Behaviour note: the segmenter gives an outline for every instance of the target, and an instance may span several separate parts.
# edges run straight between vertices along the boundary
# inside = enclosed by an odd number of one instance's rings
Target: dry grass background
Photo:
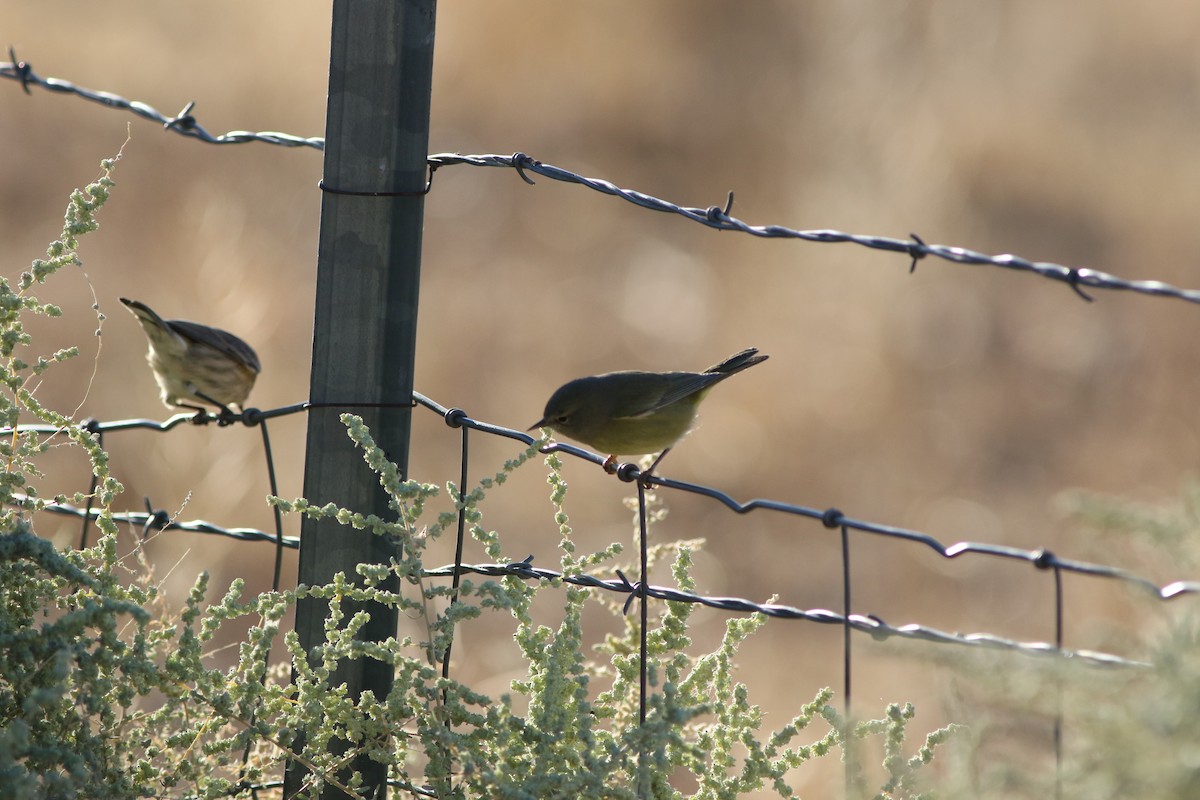
[[[1128,552],[1097,548],[1054,510],[1055,495],[1072,486],[1164,502],[1196,462],[1197,308],[1178,301],[1102,292],[1088,305],[1060,283],[928,259],[910,276],[905,259],[859,248],[761,240],[711,230],[548,179],[531,188],[507,170],[443,169],[427,202],[416,387],[481,419],[523,428],[538,417],[547,394],[567,378],[617,368],[699,368],[751,344],[772,360],[722,386],[705,405],[702,427],[664,463],[667,475],[716,485],[740,498],[771,497],[927,531],[946,541],[983,540],[1130,565]],[[751,222],[899,236],[915,230],[927,240],[1200,287],[1200,150],[1200,9],[1193,3],[1044,2],[644,3],[446,3],[439,10],[430,152],[525,152],[538,159],[691,206],[718,204],[735,189],[734,214]],[[322,155],[256,144],[212,148],[115,111],[7,82],[0,86],[0,247],[6,276],[17,275],[57,233],[66,197],[132,134],[100,232],[84,239],[83,259],[105,315],[97,380],[86,389],[97,344],[91,292],[79,273],[62,274],[41,294],[65,307],[64,319],[36,326],[40,352],[79,342],[87,356],[49,376],[38,396],[57,407],[102,419],[166,416],[145,361],[142,333],[116,301],[132,295],[165,314],[225,326],[255,344],[266,367],[250,401],[262,408],[302,401],[307,391]],[[240,129],[323,135],[330,4],[280,2],[9,4],[3,13],[5,40],[40,73],[144,101],[169,114],[194,99],[199,122],[213,132]],[[1052,636],[1050,575],[981,558],[945,562],[915,546],[855,539],[855,609],[888,619],[1037,640]],[[818,525],[759,513],[739,518],[696,498],[668,496],[671,513],[656,538],[708,538],[697,575],[702,592],[836,609],[838,541]],[[270,527],[257,431],[213,428],[110,436],[114,472],[128,487],[121,507],[157,506],[227,525]],[[837,630],[778,621],[746,648],[742,677],[775,726],[840,672]],[[922,729],[944,721],[947,689],[967,677],[857,641],[857,711],[876,714],[886,701],[915,700]],[[241,576],[257,591],[269,585],[270,547],[171,533],[147,545],[168,586],[180,592],[201,568],[221,587]],[[1156,606],[1113,584],[1067,578],[1068,645],[1113,647],[1158,618]],[[511,556],[556,564],[555,531],[539,466],[488,499],[486,523],[505,534]],[[593,468],[569,462],[570,506],[581,547],[630,540],[624,487]],[[469,629],[456,651],[458,675],[498,694],[521,667],[504,631]],[[456,476],[457,437],[432,415],[417,413],[412,476],[439,483]],[[301,492],[304,425],[299,417],[271,423],[283,495]],[[474,475],[490,474],[516,447],[475,438]],[[82,489],[83,466],[70,455],[47,489]],[[41,531],[69,543],[75,524],[43,518]],[[710,645],[722,618],[698,613],[697,637]],[[804,791],[826,779],[819,769],[799,777]],[[1029,722],[1035,743],[1049,736],[1043,721]],[[296,579],[292,553],[283,580]]]

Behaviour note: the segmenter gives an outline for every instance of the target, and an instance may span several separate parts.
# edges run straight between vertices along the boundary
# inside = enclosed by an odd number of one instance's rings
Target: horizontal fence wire
[[[520,152],[510,155],[476,155],[442,154],[430,155],[429,162],[432,168],[458,164],[468,164],[473,166],[513,168],[527,183],[533,183],[526,173],[532,172],[554,180],[582,185],[602,193],[618,197],[643,208],[675,214],[714,229],[742,232],[757,237],[795,239],[820,243],[851,243],[871,249],[902,253],[910,259],[910,272],[925,256],[934,256],[958,264],[991,266],[1030,273],[1068,284],[1082,299],[1093,300],[1082,288],[1121,290],[1200,303],[1200,290],[1182,289],[1158,280],[1126,280],[1098,270],[1065,266],[1050,262],[1037,262],[1012,254],[989,255],[961,247],[925,243],[918,234],[911,234],[909,239],[852,234],[834,230],[800,230],[780,225],[752,225],[729,215],[733,200],[733,192],[729,193],[724,206],[686,207],[633,190],[622,188],[606,180],[585,177],[561,168],[542,163]]]
[[[978,542],[962,541],[946,545],[927,533],[851,518],[836,509],[820,509],[771,499],[758,499],[742,502],[714,487],[670,479],[654,474],[644,477],[635,464],[621,464],[616,471],[617,476],[628,483],[643,480],[661,487],[704,496],[716,500],[735,512],[744,514],[759,509],[800,516],[820,521],[829,528],[844,526],[853,530],[921,544],[948,559],[971,554],[1024,561],[1039,569],[1059,569],[1069,572],[1125,581],[1164,601],[1187,594],[1200,593],[1200,581],[1177,580],[1161,586],[1149,579],[1117,567],[1060,558],[1047,549],[1029,550]],[[443,416],[451,427],[465,427],[531,444],[539,440],[525,432],[471,419],[460,409],[448,408],[415,391],[416,403]],[[542,448],[542,453],[561,452],[603,466],[605,457],[570,444],[552,442]]]
[[[675,480],[655,474],[644,477],[635,465],[626,463],[617,467],[617,478],[629,482],[644,480],[651,485],[710,498],[735,512],[770,511],[812,519],[829,528],[840,528],[921,545],[948,559],[971,555],[1026,562],[1038,570],[1052,570],[1120,581],[1163,601],[1200,592],[1200,581],[1177,580],[1160,586],[1150,579],[1118,567],[1062,558],[1045,549],[1028,550],[981,542],[961,541],[947,545],[927,533],[853,518],[833,509],[820,509],[776,500],[758,499],[742,502],[714,487]],[[891,626],[876,616],[844,615],[821,609],[807,611],[777,604],[761,604],[743,598],[708,597],[663,587],[646,587],[648,596],[785,619],[798,619],[833,624],[848,624],[856,630],[877,637],[897,636],[937,642],[1011,649],[1037,654],[1054,652],[1093,663],[1134,664],[1138,662],[1091,651],[1058,650],[1053,644],[1020,642],[987,634],[953,634],[920,625]],[[160,423],[146,418],[104,422],[85,420],[79,427],[97,434],[141,429],[166,433],[187,422],[255,425],[261,420],[308,411],[317,404],[299,403],[266,410],[248,408],[241,414],[210,413],[178,414]],[[227,528],[204,520],[176,521],[164,511],[149,509],[113,514],[113,519],[149,530],[175,530],[227,537],[244,541],[268,541],[293,550],[299,546],[299,537],[280,537],[264,531],[243,527]],[[583,586],[627,594],[641,590],[622,576],[610,581],[588,576],[570,576],[534,567],[529,560],[515,564],[459,565],[459,571],[542,580],[562,579]],[[460,409],[447,407],[415,391],[414,403],[438,415],[452,428],[465,428],[531,445],[541,440],[523,431],[473,419]],[[545,453],[562,453],[602,467],[605,457],[567,443],[549,442],[540,449]],[[99,510],[79,508],[64,502],[42,501],[45,512],[95,519]],[[16,432],[52,436],[66,433],[64,428],[50,425],[20,425]],[[454,565],[428,570],[429,577],[454,576]],[[34,500],[18,495],[16,503],[32,509]],[[348,408],[384,404],[320,404]],[[0,435],[11,435],[12,429],[0,428]]]
[[[794,239],[818,243],[850,243],[871,249],[904,254],[913,270],[918,261],[930,256],[957,264],[995,267],[1031,274],[1066,284],[1086,301],[1093,299],[1083,288],[1128,291],[1151,296],[1172,298],[1200,304],[1200,289],[1183,289],[1159,280],[1128,280],[1100,270],[1028,259],[1014,254],[991,255],[955,245],[928,244],[914,232],[906,239],[885,236],[853,234],[830,229],[802,230],[781,225],[753,225],[730,215],[734,192],[730,192],[722,206],[687,207],[597,178],[591,178],[536,160],[521,152],[510,155],[441,153],[428,156],[430,175],[439,168],[456,165],[510,168],[531,185],[530,173],[565,183],[580,185],[651,210],[674,214],[714,229],[740,232],[757,237]],[[276,132],[233,131],[215,136],[207,132],[191,113],[196,103],[188,102],[179,113],[169,117],[141,101],[131,101],[113,93],[86,89],[65,80],[38,76],[28,62],[19,61],[10,47],[10,62],[0,62],[0,77],[19,82],[27,94],[34,85],[54,92],[67,93],[114,108],[127,109],[142,117],[162,124],[165,129],[211,144],[235,144],[253,142],[324,150],[323,137],[304,137]]]
[[[232,131],[218,135],[211,134],[193,117],[194,102],[188,102],[177,114],[170,116],[163,114],[147,103],[128,99],[112,93],[84,88],[66,80],[55,78],[45,78],[35,73],[29,63],[17,59],[14,49],[9,47],[10,62],[0,62],[0,76],[18,81],[26,94],[30,94],[29,86],[37,86],[53,92],[71,94],[113,108],[127,110],[143,118],[159,123],[167,130],[211,144],[237,144],[255,141],[287,147],[308,147],[320,150],[325,146],[323,138],[301,137],[279,132]]]
[[[285,548],[295,549],[299,548],[299,537],[285,536],[281,538],[271,533],[257,529],[240,527],[228,528],[203,520],[175,521],[167,511],[150,509],[144,512],[115,512],[110,515],[114,522],[137,526],[141,529],[143,538],[151,531],[165,531],[176,530],[221,536],[241,541],[264,541],[272,543],[278,542]],[[81,508],[64,502],[46,501],[39,510],[51,513],[93,520],[99,518],[100,510]],[[36,501],[26,495],[16,493],[13,497],[13,505],[31,509],[36,507]]]
[[[647,596],[667,601],[694,604],[721,610],[745,613],[759,613],[771,618],[800,620],[833,625],[846,625],[877,640],[883,640],[895,637],[938,643],[1017,651],[1029,655],[1058,656],[1082,661],[1095,666],[1149,666],[1149,664],[1097,651],[1064,649],[1047,642],[1023,642],[986,633],[962,634],[947,632],[919,624],[892,626],[876,615],[845,615],[826,609],[803,609],[781,604],[760,604],[743,598],[706,596],[666,587],[647,586],[644,591]],[[558,580],[585,588],[593,588],[640,597],[643,589],[621,575],[616,579],[605,580],[586,574],[564,574],[554,570],[535,567],[528,561],[506,564],[452,565],[425,570],[424,575],[431,577],[451,577],[455,574],[470,573],[493,577],[515,576],[527,580],[551,581]]]

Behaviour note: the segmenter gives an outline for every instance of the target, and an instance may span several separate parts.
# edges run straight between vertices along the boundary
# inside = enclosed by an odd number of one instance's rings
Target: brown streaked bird
[[[178,407],[204,411],[203,407],[188,401],[205,403],[227,411],[232,404],[241,409],[261,369],[259,360],[253,349],[242,339],[224,330],[185,320],[165,320],[142,302],[125,298],[119,299],[140,323],[149,341],[147,359],[161,391],[162,402],[169,407]]]
[[[604,464],[610,470],[619,455],[638,455],[662,452],[646,472],[650,473],[671,448],[688,433],[694,422],[699,405],[713,386],[731,376],[767,359],[754,348],[748,348],[701,372],[661,372],[619,371],[572,380],[556,390],[547,403],[542,418],[530,428],[546,427],[610,455]]]

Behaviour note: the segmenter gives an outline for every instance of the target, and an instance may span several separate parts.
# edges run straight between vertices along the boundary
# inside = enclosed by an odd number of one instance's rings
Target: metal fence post
[[[345,404],[348,408],[318,407],[309,412],[304,494],[312,503],[332,503],[368,514],[394,518],[376,476],[368,469],[337,417],[346,409],[361,415],[384,450],[406,475],[411,409],[403,406],[411,401],[428,137],[436,0],[334,0],[310,401],[316,404]],[[297,580],[308,585],[328,583],[338,571],[354,579],[359,562],[387,563],[393,546],[376,536],[328,522],[303,521]],[[346,683],[354,697],[369,691],[382,700],[393,683],[389,665],[363,659],[343,664],[331,680],[334,685]],[[306,651],[323,641],[327,602],[305,599],[297,605],[296,630]],[[372,619],[360,635],[372,642],[395,634],[396,614],[377,604],[367,604]],[[351,767],[364,775],[363,796],[386,797],[384,766],[361,757]],[[293,761],[285,774],[285,797],[302,787],[305,771]],[[342,798],[344,793],[327,787],[322,798]]]

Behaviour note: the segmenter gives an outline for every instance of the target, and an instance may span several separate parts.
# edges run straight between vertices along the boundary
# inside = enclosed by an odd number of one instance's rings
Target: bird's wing
[[[195,342],[207,345],[227,355],[251,369],[256,373],[262,370],[256,353],[247,343],[235,335],[223,330],[185,320],[171,320],[167,324],[180,335]]]
[[[630,418],[648,415],[711,386],[728,376],[724,374],[680,372],[676,373],[665,373],[654,376],[659,379],[659,385],[652,390],[645,382],[639,383],[635,390],[636,394],[619,405],[622,411],[617,418]]]
[[[717,373],[671,373],[668,377],[663,393],[656,404],[655,409],[669,405],[706,389],[727,377],[727,374]]]

